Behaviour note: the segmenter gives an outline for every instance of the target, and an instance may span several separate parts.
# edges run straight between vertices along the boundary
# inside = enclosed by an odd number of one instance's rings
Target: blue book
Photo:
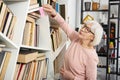
[[[55,8],[58,13],[59,13],[59,3],[56,3],[55,7],[57,8]]]

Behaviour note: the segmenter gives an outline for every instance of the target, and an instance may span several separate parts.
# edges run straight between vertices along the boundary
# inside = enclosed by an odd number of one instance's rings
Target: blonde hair
[[[102,38],[103,34],[103,29],[101,25],[96,21],[92,20],[88,21],[85,22],[86,25],[91,24],[92,24],[91,29],[91,30],[94,34],[94,38],[92,42],[90,43],[94,46],[95,46],[99,44]]]

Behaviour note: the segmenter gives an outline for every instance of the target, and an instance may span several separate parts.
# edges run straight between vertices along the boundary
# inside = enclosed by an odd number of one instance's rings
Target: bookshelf
[[[24,30],[26,22],[27,17],[29,13],[39,11],[39,7],[29,10],[30,0],[3,0],[3,1],[11,11],[16,17],[16,22],[14,26],[14,32],[12,36],[13,36],[12,39],[10,39],[1,32],[0,33],[0,40],[6,44],[6,48],[5,46],[4,50],[9,51],[11,51],[11,57],[9,61],[9,62],[4,79],[5,80],[13,80],[15,72],[17,61],[19,54],[20,50],[25,50],[23,49],[38,51],[40,53],[45,53],[46,57],[47,59],[48,57],[49,63],[47,67],[48,67],[47,79],[54,80],[54,61],[59,54],[63,49],[66,44],[66,40],[67,40],[64,32],[62,31],[60,32],[62,37],[61,43],[60,44],[56,50],[54,51],[53,52],[51,45],[52,47],[50,32],[50,24],[48,15],[46,15],[43,17],[38,18],[35,22],[36,24],[40,25],[39,31],[40,29],[39,35],[39,39],[38,37],[39,42],[39,46],[31,46],[25,45],[22,43],[24,35]]]
[[[119,33],[120,27],[119,29],[120,23],[119,21],[120,17],[120,10],[119,12],[120,6],[120,1],[118,0],[109,0],[109,18],[108,16],[109,22],[109,40],[108,38],[109,45],[108,49],[109,53],[108,56],[108,60],[107,67],[111,69],[109,70],[108,68],[107,73],[107,79],[105,80],[110,80],[114,79],[115,80],[119,80],[120,79],[119,70],[120,67],[118,66],[120,66],[119,61],[119,50],[120,52],[119,48],[120,44],[119,43],[120,31]],[[113,43],[113,46],[110,46],[110,43]],[[115,11],[114,9],[115,7]]]

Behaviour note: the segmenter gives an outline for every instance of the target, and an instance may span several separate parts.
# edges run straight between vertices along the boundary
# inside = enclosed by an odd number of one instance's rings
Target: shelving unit
[[[107,64],[108,60],[107,62],[108,57],[107,59],[108,51],[108,41],[107,40],[109,25],[108,26],[109,22],[108,19],[109,7],[108,2],[109,4],[109,0],[105,1],[106,2],[105,6],[106,4],[107,10],[106,8],[104,9],[100,6],[104,6],[102,5],[101,4],[102,0],[101,2],[98,2],[95,0],[94,1],[98,3],[96,4],[99,4],[100,7],[98,9],[94,10],[92,9],[92,5],[93,6],[91,1],[85,0],[81,0],[81,22],[80,23],[82,24],[85,17],[88,15],[92,16],[94,19],[95,20],[97,21],[102,25],[105,32],[104,33],[102,41],[100,45],[96,46],[96,48],[100,61],[99,65],[98,66],[98,72],[100,69],[101,72],[105,72],[103,73],[105,78],[104,79],[106,80],[107,76],[106,78],[107,74],[108,67],[107,69]],[[90,6],[89,10],[86,10],[85,7],[85,2],[90,2]],[[104,18],[104,20],[106,16],[106,20],[104,21],[102,21],[103,19]],[[104,16],[102,19],[101,16],[101,15],[105,15]],[[106,61],[101,61],[104,60]],[[106,70],[101,70],[104,69]]]
[[[13,39],[11,40],[5,36],[0,32],[0,40],[4,42],[6,44],[6,48],[5,46],[4,50],[9,51],[11,51],[11,55],[12,53],[5,76],[4,80],[13,80],[16,65],[18,56],[19,55],[19,51],[22,49],[35,50],[35,51],[44,52],[49,61],[47,77],[50,80],[54,80],[54,68],[53,63],[56,58],[62,50],[64,47],[65,49],[66,43],[67,37],[66,37],[64,32],[62,30],[61,34],[62,32],[62,41],[60,45],[55,52],[54,50],[53,52],[51,45],[52,45],[51,41],[50,30],[49,18],[48,15],[43,16],[45,17],[41,17],[36,21],[37,22],[35,23],[40,25],[40,33],[39,37],[40,41],[39,45],[40,45],[39,47],[29,46],[23,45],[22,43],[24,30],[27,17],[28,14],[32,12],[38,11],[40,9],[38,8],[37,8],[30,10],[29,9],[30,0],[4,0],[4,1],[6,4],[16,17],[17,19],[17,21],[15,25]]]
[[[105,80],[114,80],[112,79],[117,80],[119,80],[120,79],[119,74],[119,70],[120,66],[119,61],[119,47],[120,43],[119,45],[120,31],[119,33],[120,27],[119,29],[120,25],[120,21],[119,23],[120,17],[120,1],[118,0],[109,0],[109,18],[108,16],[109,22],[109,31],[108,35],[109,33],[108,38],[108,43],[113,42],[113,46],[111,50],[110,45],[109,43],[108,49],[108,53],[109,51],[107,62],[108,60],[107,67],[108,67],[107,74],[107,79]],[[109,56],[112,55],[114,56]],[[114,10],[113,8],[114,6]],[[110,71],[109,69],[110,67]]]

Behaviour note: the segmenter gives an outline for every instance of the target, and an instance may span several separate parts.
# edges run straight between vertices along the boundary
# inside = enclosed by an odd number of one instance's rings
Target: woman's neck
[[[80,41],[80,43],[82,47],[92,49],[93,47],[94,46],[90,45],[90,42],[84,41]]]

